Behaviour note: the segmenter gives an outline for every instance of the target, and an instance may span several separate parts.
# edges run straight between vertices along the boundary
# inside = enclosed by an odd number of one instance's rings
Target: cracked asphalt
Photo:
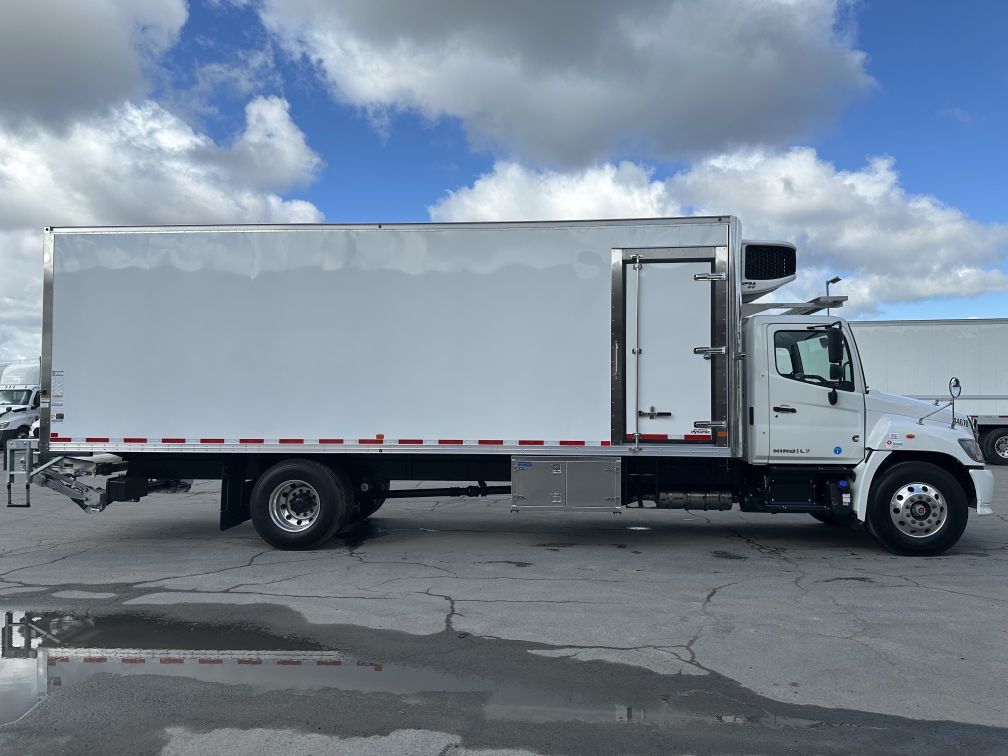
[[[266,549],[249,524],[221,533],[217,529],[218,486],[202,483],[184,496],[157,495],[88,516],[54,493],[36,491],[31,510],[4,509],[0,539],[0,604],[9,609],[64,612],[135,623],[132,638],[115,642],[147,648],[225,647],[229,638],[255,631],[270,648],[323,648],[384,665],[388,680],[435,672],[440,682],[368,692],[335,685],[280,695],[256,687],[150,675],[103,674],[51,694],[17,723],[0,728],[0,749],[30,753],[129,750],[133,752],[372,752],[459,753],[489,749],[529,753],[790,751],[1005,752],[1008,725],[1008,468],[996,469],[995,516],[972,517],[960,544],[942,558],[893,557],[861,530],[832,528],[805,516],[630,510],[621,513],[510,513],[507,498],[392,501],[367,522],[312,553]]]

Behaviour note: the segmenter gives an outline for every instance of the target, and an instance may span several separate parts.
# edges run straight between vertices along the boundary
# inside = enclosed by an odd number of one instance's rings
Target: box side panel
[[[63,417],[49,429],[60,438],[98,444],[137,441],[180,443],[262,441],[266,443],[378,440],[546,441],[575,440],[597,445],[610,436],[610,248],[726,244],[726,223],[705,224],[567,225],[507,228],[209,230],[81,233],[57,232],[53,252],[50,378],[59,375]]]

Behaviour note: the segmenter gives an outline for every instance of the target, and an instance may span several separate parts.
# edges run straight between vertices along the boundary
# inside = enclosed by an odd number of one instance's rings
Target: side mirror
[[[840,364],[843,358],[843,339],[841,331],[838,328],[832,327],[826,330],[828,358],[829,363],[834,364]],[[832,369],[831,371],[831,379],[832,377]]]
[[[842,366],[832,361],[829,366],[829,379],[832,381],[838,381],[844,379],[844,372]]]

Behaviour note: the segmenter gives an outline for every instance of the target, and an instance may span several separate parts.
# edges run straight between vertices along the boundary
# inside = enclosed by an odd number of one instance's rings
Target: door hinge
[[[717,281],[724,281],[728,278],[725,273],[698,273],[694,275],[694,281],[706,281],[710,282]]]
[[[722,429],[727,428],[727,421],[705,421],[701,420],[693,422],[693,427],[699,429]]]

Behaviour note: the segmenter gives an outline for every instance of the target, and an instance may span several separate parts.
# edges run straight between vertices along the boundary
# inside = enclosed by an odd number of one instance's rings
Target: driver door
[[[842,377],[831,381],[826,334],[822,328],[811,330],[800,324],[779,324],[768,328],[769,435],[771,463],[855,464],[863,459],[865,413],[863,380],[855,369],[846,335],[843,340]],[[829,394],[836,389],[837,404],[831,404]]]

